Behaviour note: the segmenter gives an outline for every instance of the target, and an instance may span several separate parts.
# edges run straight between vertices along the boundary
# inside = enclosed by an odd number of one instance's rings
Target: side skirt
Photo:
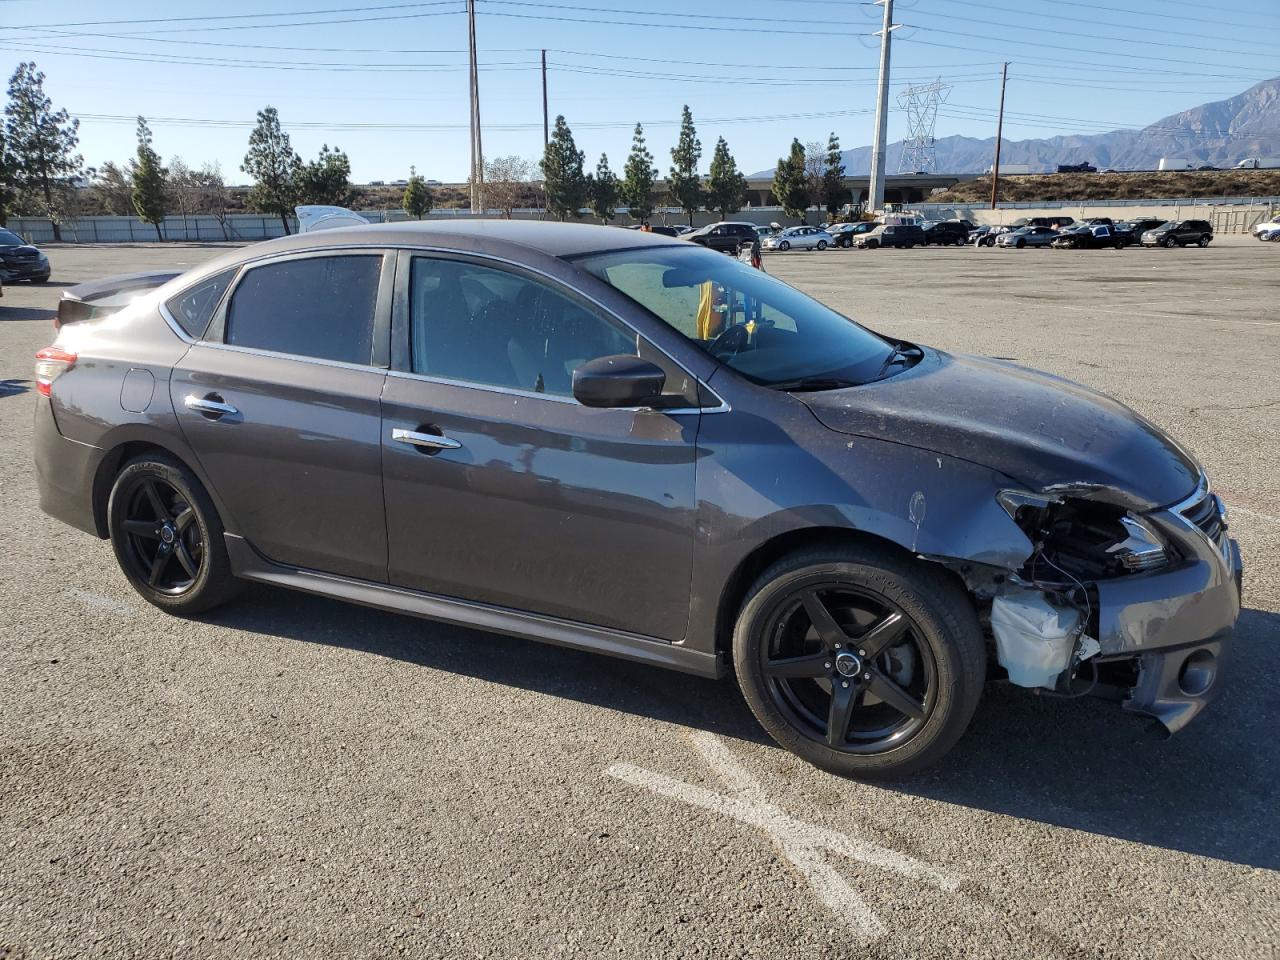
[[[224,535],[233,573],[243,579],[279,586],[418,617],[611,656],[710,678],[723,677],[728,670],[720,657],[649,637],[520,611],[282,565],[262,557],[242,537],[228,533]]]

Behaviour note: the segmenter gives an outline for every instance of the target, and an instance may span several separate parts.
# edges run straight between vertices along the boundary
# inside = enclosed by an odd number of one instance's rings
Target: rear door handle
[[[236,415],[240,412],[232,405],[225,403],[216,393],[207,395],[203,398],[190,394],[184,398],[184,406],[189,409],[215,419],[228,415]]]
[[[429,450],[448,450],[459,449],[462,445],[459,441],[440,435],[420,432],[399,428],[392,428],[392,440]]]

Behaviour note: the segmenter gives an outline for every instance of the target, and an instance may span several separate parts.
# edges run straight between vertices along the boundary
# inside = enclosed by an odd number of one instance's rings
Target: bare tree
[[[821,204],[824,193],[824,175],[826,171],[827,159],[827,145],[813,140],[804,145],[804,179],[812,202]]]
[[[171,207],[176,210],[183,220],[184,236],[189,237],[188,217],[199,213],[200,195],[200,187],[196,179],[196,175],[180,156],[173,156],[168,165],[167,191]]]
[[[507,219],[511,218],[514,210],[529,191],[533,167],[532,162],[513,155],[484,160],[484,171],[486,204],[501,210]]]
[[[189,171],[195,197],[195,208],[196,212],[212,216],[218,222],[225,240],[231,240],[233,231],[229,228],[230,196],[218,163],[205,163],[199,171]]]

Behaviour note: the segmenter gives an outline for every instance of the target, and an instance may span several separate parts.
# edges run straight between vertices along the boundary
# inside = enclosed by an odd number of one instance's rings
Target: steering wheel
[[[711,342],[708,348],[712,355],[718,358],[732,356],[740,352],[749,344],[749,333],[744,323],[735,323],[715,337]]]

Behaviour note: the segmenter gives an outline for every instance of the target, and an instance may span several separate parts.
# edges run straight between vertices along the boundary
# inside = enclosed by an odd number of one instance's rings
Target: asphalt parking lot
[[[1206,250],[1051,251],[943,248],[768,255],[766,269],[882,332],[952,350],[1012,358],[1111,393],[1172,433],[1202,460],[1227,504],[1245,559],[1245,605],[1224,698],[1180,736],[1166,740],[1104,701],[1057,701],[990,685],[969,733],[939,767],[912,782],[872,787],[826,775],[773,745],[757,727],[733,686],[263,587],[201,620],[171,619],[138,599],[116,568],[109,546],[40,515],[29,456],[33,353],[49,343],[59,284],[176,264],[195,264],[219,251],[206,245],[51,247],[53,284],[5,287],[0,306],[0,666],[0,957],[337,956],[487,957],[1262,958],[1280,954],[1280,691],[1280,246],[1224,237]]]

